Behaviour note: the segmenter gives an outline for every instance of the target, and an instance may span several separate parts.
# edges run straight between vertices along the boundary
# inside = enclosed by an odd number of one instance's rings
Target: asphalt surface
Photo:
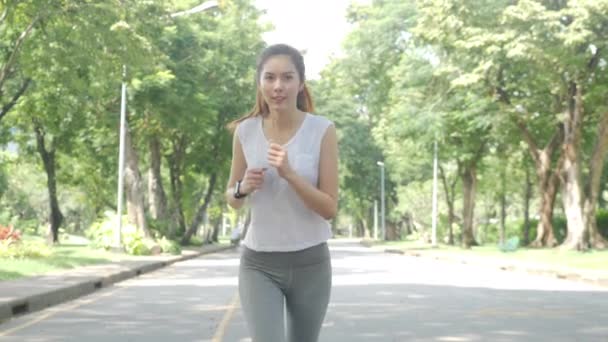
[[[421,258],[383,253],[362,247],[355,241],[332,241],[331,246],[334,276],[331,300],[320,340],[328,342],[367,341],[608,341],[608,289],[584,283],[470,265],[462,265]],[[70,302],[10,320],[0,326],[0,341],[30,342],[51,341],[238,341],[250,341],[239,305],[237,293],[238,250],[230,250],[185,261],[116,284]]]

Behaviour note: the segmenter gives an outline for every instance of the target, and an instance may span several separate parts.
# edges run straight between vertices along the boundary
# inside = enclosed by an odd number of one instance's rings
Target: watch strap
[[[242,180],[240,180],[236,182],[234,196],[237,199],[243,198],[247,196],[247,194],[244,194],[240,192],[241,184],[242,184]]]

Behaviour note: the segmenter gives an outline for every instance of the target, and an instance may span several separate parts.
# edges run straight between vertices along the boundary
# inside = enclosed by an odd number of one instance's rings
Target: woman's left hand
[[[276,168],[278,173],[282,178],[286,178],[294,172],[289,163],[288,154],[286,149],[282,145],[274,143],[271,143],[269,148],[268,155],[268,161],[270,165]]]

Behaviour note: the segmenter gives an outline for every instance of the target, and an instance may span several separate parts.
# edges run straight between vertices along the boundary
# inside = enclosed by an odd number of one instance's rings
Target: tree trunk
[[[565,249],[586,250],[588,246],[585,236],[585,220],[582,208],[584,202],[582,197],[584,196],[581,175],[580,143],[583,117],[582,91],[580,85],[575,82],[571,82],[569,86],[568,110],[564,124],[564,141],[563,146],[564,162],[562,175],[563,183],[563,190],[562,194],[564,206],[568,227],[567,236],[561,247]]]
[[[369,221],[368,217],[373,217],[373,207],[366,210],[369,215],[361,215],[355,219],[354,226],[353,223],[349,223],[348,228],[348,236],[352,235],[354,236],[366,238],[370,237],[373,233],[369,234],[367,227],[369,227],[368,221]],[[365,208],[363,201],[359,201],[360,208]],[[362,212],[365,210],[363,209],[360,211]],[[370,229],[374,229],[371,226]]]
[[[204,217],[204,215],[207,210],[209,203],[210,205],[212,195],[215,189],[217,178],[217,173],[212,173],[208,183],[207,192],[204,201],[197,211],[189,228],[184,235],[181,241],[181,245],[186,245],[189,243],[192,236],[195,235]],[[200,199],[195,202],[195,203],[199,203]]]
[[[183,162],[183,158],[185,151],[185,140],[183,136],[172,141],[172,153],[169,157],[168,160],[170,175],[171,191],[173,199],[173,213],[174,223],[172,226],[170,235],[174,237],[186,231],[186,225],[183,211],[182,196],[183,185],[181,179],[182,166]]]
[[[363,231],[362,231],[357,227],[357,231],[355,232],[357,237],[362,237],[366,239],[370,238],[373,239],[374,229],[374,223],[376,223],[376,229],[379,222],[377,216],[375,218],[377,206],[375,204],[374,206],[370,206],[368,210],[367,209],[368,214],[366,217],[362,218],[368,222],[370,222],[366,225],[370,228]],[[369,219],[371,216],[371,220]]]
[[[407,236],[408,236],[413,233],[412,222],[411,217],[409,213],[405,213],[402,218],[404,228],[405,228],[404,234]]]
[[[553,154],[557,149],[563,140],[563,127],[561,124],[557,126],[557,130],[550,141],[545,148],[541,150],[538,146],[523,117],[528,116],[525,108],[521,114],[521,108],[517,108],[513,117],[516,124],[519,129],[526,144],[529,152],[535,164],[539,185],[539,194],[540,198],[539,215],[540,219],[537,229],[537,236],[530,246],[537,247],[547,246],[551,247],[555,246],[557,242],[554,235],[552,222],[553,210],[557,188],[558,176],[563,158],[559,158],[557,165],[553,171],[551,169],[551,162]],[[504,74],[504,69],[501,67],[498,74],[498,79],[499,87],[496,88],[500,101],[510,106],[511,102],[508,93],[505,89]],[[561,103],[558,98],[557,103]]]
[[[365,217],[361,217],[358,221],[356,235],[360,237],[365,237],[363,236],[369,235],[368,230],[368,226],[367,221]]]
[[[396,223],[390,221],[386,223],[387,235],[387,240],[390,241],[397,241],[400,237],[398,233],[398,228]]]
[[[47,177],[47,187],[49,198],[49,204],[50,214],[49,212],[50,230],[53,243],[59,243],[58,232],[64,218],[59,206],[57,195],[57,191],[55,155],[55,149],[53,141],[50,142],[51,148],[47,150],[45,132],[41,125],[34,121],[34,128],[36,136],[37,148],[43,163]]]
[[[596,219],[596,212],[598,205],[598,199],[601,193],[601,177],[603,173],[604,161],[608,148],[608,111],[601,118],[596,141],[590,161],[589,174],[585,187],[585,192],[584,211],[587,235],[591,247],[595,249],[604,249],[608,248],[608,242],[599,232]]]
[[[454,245],[455,242],[454,237],[453,227],[455,223],[455,211],[454,202],[450,200],[450,203],[448,207],[448,232],[449,236],[448,237],[448,244],[453,245]]]
[[[148,176],[148,190],[149,208],[150,216],[154,219],[165,220],[167,215],[167,200],[163,185],[162,186],[161,167],[161,145],[158,136],[155,135],[149,138],[150,162],[151,163]]]
[[[556,197],[559,186],[559,180],[558,173],[563,161],[562,157],[558,163],[557,170],[551,170],[551,161],[550,157],[551,149],[547,148],[538,152],[539,158],[536,164],[536,171],[538,179],[538,186],[541,199],[539,209],[539,215],[540,219],[537,228],[537,234],[535,240],[531,243],[531,247],[553,247],[557,245],[557,241],[555,237],[552,221],[555,202]]]
[[[440,175],[442,182],[445,194],[446,203],[448,208],[448,244],[454,245],[454,241],[453,226],[455,219],[455,210],[454,206],[455,196],[455,186],[457,181],[457,177],[454,177],[454,179],[450,185],[448,185],[447,176],[446,176],[442,166],[439,166]]]
[[[475,197],[477,180],[476,175],[476,163],[465,164],[461,173],[463,188],[463,216],[462,239],[462,243],[463,247],[467,248],[478,245],[474,237],[474,217]]]
[[[361,230],[363,231],[362,234],[359,234],[356,236],[361,237],[362,237],[366,239],[370,239],[372,234],[370,234],[370,230],[365,228],[365,225],[363,225]],[[367,223],[365,224],[368,226],[370,226]],[[367,222],[367,220],[364,221]]]
[[[501,245],[505,243],[506,225],[506,218],[507,200],[506,191],[507,193],[506,184],[506,169],[504,166],[501,173],[501,183],[500,204],[501,208],[500,221],[500,228],[499,237]]]
[[[210,227],[206,229],[205,230],[203,238],[203,244],[211,244],[213,240],[214,231],[219,230],[219,225],[221,224],[216,221],[213,221]]]
[[[556,166],[552,170],[552,158],[554,153],[563,141],[563,125],[558,125],[554,134],[547,145],[542,149],[540,149],[522,116],[516,115],[513,118],[525,141],[530,155],[535,165],[535,169],[538,180],[538,186],[540,199],[539,212],[540,221],[537,227],[537,234],[536,239],[529,245],[533,247],[553,247],[558,244],[554,234],[552,222],[553,211],[559,180],[558,175],[561,170],[563,161],[563,157],[559,158]],[[503,96],[503,102],[510,104],[509,99]]]
[[[219,218],[213,226],[213,230],[210,236],[209,244],[210,243],[215,243],[219,242],[219,239],[218,239],[220,232],[224,227],[224,215],[225,211],[224,207],[221,207],[221,210]]]
[[[530,202],[532,197],[533,185],[530,175],[530,169],[526,164],[525,168],[526,174],[526,179],[524,195],[524,234],[523,245],[526,246],[529,244],[530,240],[530,209]]]
[[[584,250],[588,248],[585,238],[585,224],[582,209],[582,183],[580,179],[580,164],[576,161],[577,157],[573,147],[566,145],[566,159],[564,165],[564,184],[562,194],[568,228],[567,236],[562,245],[563,248],[568,249]]]
[[[152,237],[147,227],[145,215],[145,207],[143,183],[139,167],[138,156],[133,143],[131,133],[128,125],[125,130],[125,189],[127,205],[127,210],[129,222],[136,225],[137,229],[141,231],[144,237],[148,238]]]
[[[494,196],[490,196],[481,202],[484,210],[484,214],[483,225],[475,225],[474,229],[473,234],[477,242],[481,245],[485,244],[485,239],[487,235],[490,230],[490,224],[491,220],[497,216],[495,205],[496,205]],[[500,234],[500,229],[498,226],[498,231]]]
[[[604,160],[604,164],[602,168],[602,174],[600,177],[600,183],[598,193],[598,207],[601,208],[606,208],[607,203],[608,203],[602,194],[604,194],[604,192],[608,190],[608,174],[606,166],[607,162],[608,161]]]

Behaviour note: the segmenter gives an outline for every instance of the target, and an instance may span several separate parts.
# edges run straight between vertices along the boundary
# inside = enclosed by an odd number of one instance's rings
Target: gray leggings
[[[317,342],[330,297],[332,271],[328,245],[324,243],[319,245],[299,251],[291,252],[257,252],[243,246],[239,274],[239,291],[241,304],[253,342]]]

